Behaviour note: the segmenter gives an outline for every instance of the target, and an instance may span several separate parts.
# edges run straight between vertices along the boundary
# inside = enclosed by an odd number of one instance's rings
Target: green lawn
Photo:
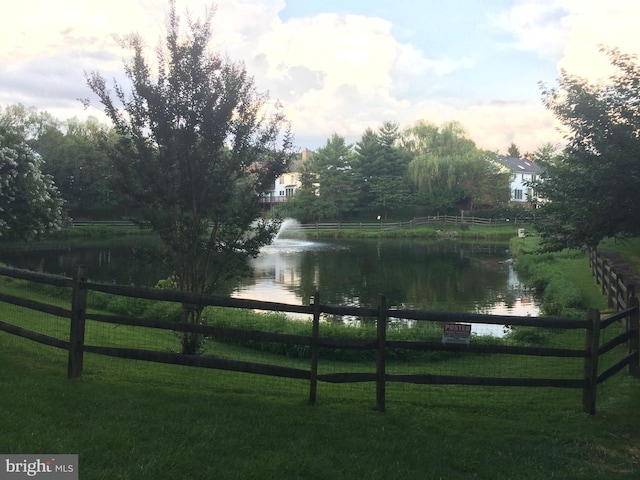
[[[66,380],[66,357],[63,352],[0,334],[0,432],[0,450],[6,453],[79,453],[81,479],[161,479],[390,478],[591,479],[636,478],[640,472],[640,432],[638,384],[624,373],[607,382],[595,418],[580,412],[578,391],[495,389],[475,387],[423,387],[389,392],[388,411],[383,415],[372,410],[372,389],[342,387],[342,394],[332,393],[337,387],[319,387],[319,404],[313,408],[306,403],[305,387],[298,381],[88,356],[82,379]]]

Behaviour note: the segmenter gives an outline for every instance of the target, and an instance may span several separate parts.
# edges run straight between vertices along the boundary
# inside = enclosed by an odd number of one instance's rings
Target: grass
[[[63,352],[0,335],[0,362],[1,450],[6,453],[79,453],[81,478],[102,479],[188,479],[391,478],[591,479],[638,478],[639,434],[637,383],[623,374],[612,379],[595,418],[579,412],[579,391],[489,389],[480,387],[427,387],[389,392],[388,411],[384,415],[371,410],[373,395],[364,399],[357,389],[343,388],[343,395],[331,395],[330,388],[319,385],[319,406],[309,407],[300,382],[261,377],[257,385],[249,375],[86,356],[85,375],[78,380],[65,380],[66,357]]]
[[[422,225],[411,229],[403,228],[398,228],[374,230],[342,229],[319,230],[287,231],[286,235],[290,237],[303,236],[310,238],[403,238],[447,239],[469,241],[488,241],[507,240],[517,235],[519,226],[515,225],[497,226],[479,226],[471,225],[464,229],[459,225],[434,225]]]
[[[631,238],[620,241],[621,240],[607,239],[602,241],[598,248],[604,250],[610,250],[619,253],[636,273],[640,276],[640,238]]]
[[[519,273],[523,274],[528,285],[536,290],[542,301],[542,310],[544,315],[583,318],[588,307],[598,308],[602,310],[607,309],[607,302],[591,274],[587,252],[576,250],[565,250],[561,252],[540,254],[536,253],[539,241],[538,237],[528,237],[524,239],[513,239],[510,244],[516,260],[516,267]]]
[[[117,359],[86,354],[83,377],[72,380],[66,379],[66,353],[0,332],[0,451],[8,454],[45,453],[78,453],[81,479],[351,479],[441,479],[637,479],[640,473],[640,427],[638,381],[622,371],[599,388],[597,416],[581,413],[580,390],[500,388],[388,384],[386,414],[373,411],[375,388],[372,384],[338,385],[319,383],[318,406],[307,405],[308,385],[303,381]],[[571,372],[563,372],[559,364],[534,357],[520,365],[510,356],[457,355],[409,363],[391,359],[388,372],[418,372],[514,375],[523,374],[542,378],[580,375],[581,362],[572,363]],[[87,341],[168,350],[178,343],[171,333],[88,322]],[[586,303],[598,300],[589,287],[593,282],[581,256],[569,253],[544,262],[548,271],[562,270],[579,288]],[[308,360],[212,341],[208,347],[219,356],[295,366],[308,365]],[[68,322],[2,304],[0,318],[63,336]],[[325,360],[319,365],[323,371],[372,371],[371,362]],[[561,346],[580,344],[577,333],[542,332],[545,343]],[[17,280],[2,284],[2,292],[24,295],[25,285]],[[52,292],[28,288],[33,300],[50,298]],[[59,291],[56,303],[64,303],[67,293]],[[93,308],[106,307],[94,299]]]

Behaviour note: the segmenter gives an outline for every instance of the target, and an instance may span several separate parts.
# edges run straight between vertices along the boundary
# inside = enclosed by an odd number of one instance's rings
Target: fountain
[[[306,240],[303,235],[299,235],[299,238],[285,238],[287,231],[299,230],[300,223],[296,220],[291,218],[288,218],[283,220],[279,230],[271,244],[263,247],[262,246],[261,253],[290,252],[295,252],[303,250],[307,250],[321,248],[323,244]]]
[[[300,224],[297,220],[290,218],[286,218],[288,219],[284,219],[281,225],[279,230],[274,239],[274,242],[278,241],[285,232],[289,229],[298,229],[299,226],[300,228]]]

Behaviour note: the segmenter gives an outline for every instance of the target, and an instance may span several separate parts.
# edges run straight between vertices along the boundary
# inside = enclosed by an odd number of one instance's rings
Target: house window
[[[523,190],[519,189],[515,189],[514,192],[514,199],[517,200],[523,200]]]
[[[292,187],[287,187],[285,190],[285,195],[288,197],[293,196],[294,190],[294,188]]]

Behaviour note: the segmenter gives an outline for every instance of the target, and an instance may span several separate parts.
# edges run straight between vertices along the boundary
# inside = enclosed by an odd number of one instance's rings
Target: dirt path
[[[626,286],[634,285],[637,293],[640,291],[640,278],[624,259],[622,256],[617,253],[605,250],[598,250],[598,252],[602,257],[606,259],[614,272],[623,276],[623,281]]]

